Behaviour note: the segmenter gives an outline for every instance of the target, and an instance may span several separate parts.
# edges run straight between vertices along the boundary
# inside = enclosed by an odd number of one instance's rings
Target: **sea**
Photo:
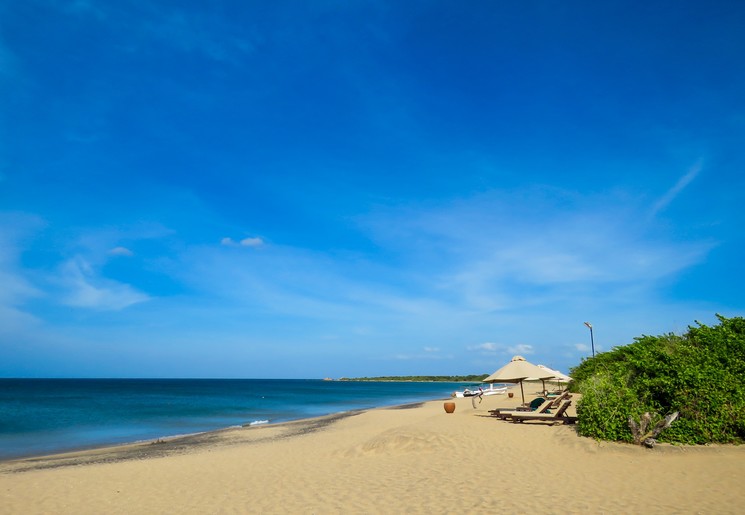
[[[446,398],[454,391],[463,387],[462,383],[434,382],[386,382],[285,379],[0,379],[0,460],[34,456],[206,432],[230,427],[276,423],[351,411],[406,404]]]

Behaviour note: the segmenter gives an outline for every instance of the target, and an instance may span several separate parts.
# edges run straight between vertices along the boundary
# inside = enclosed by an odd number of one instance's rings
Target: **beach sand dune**
[[[678,447],[662,445],[653,450],[628,445],[601,443],[577,436],[573,427],[533,422],[515,424],[488,417],[488,409],[516,402],[503,396],[491,396],[473,408],[471,399],[458,399],[456,413],[446,415],[439,400],[403,409],[381,409],[279,425],[228,430],[155,444],[141,444],[40,459],[0,463],[0,512],[21,514],[38,513],[422,513],[532,512],[553,513],[744,513],[745,491],[740,487],[745,467],[745,446]]]

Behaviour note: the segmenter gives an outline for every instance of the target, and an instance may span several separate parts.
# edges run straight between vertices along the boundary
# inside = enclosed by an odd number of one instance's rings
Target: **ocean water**
[[[232,380],[142,379],[0,379],[0,459],[24,457],[208,431],[232,426],[282,422],[353,410],[404,404],[449,397],[450,393],[463,386],[458,383],[379,382],[261,379]]]

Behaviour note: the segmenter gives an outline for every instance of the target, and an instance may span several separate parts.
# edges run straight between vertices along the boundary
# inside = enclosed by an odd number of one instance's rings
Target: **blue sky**
[[[292,2],[30,0],[0,4],[0,377],[330,377],[373,375],[491,373],[516,354],[564,371],[591,353],[587,321],[592,322],[598,351],[631,342],[638,335],[682,332],[695,321],[715,323],[714,314],[744,315],[745,67],[745,5],[737,2],[442,2],[330,1]]]

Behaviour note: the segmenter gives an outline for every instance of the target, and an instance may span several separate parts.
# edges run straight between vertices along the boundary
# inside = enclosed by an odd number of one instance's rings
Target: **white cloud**
[[[6,304],[19,305],[28,298],[40,295],[40,291],[34,286],[24,274],[19,262],[22,251],[19,245],[19,241],[27,239],[44,225],[43,221],[37,217],[20,213],[0,213],[0,285],[0,304]]]
[[[135,255],[132,251],[125,247],[119,246],[113,248],[107,252],[111,255],[116,256],[125,256],[129,257]]]
[[[533,346],[528,344],[519,344],[517,345],[508,347],[507,349],[510,354],[519,355],[530,355],[535,353]]]
[[[246,238],[241,240],[240,243],[241,246],[253,247],[257,247],[261,246],[265,243],[264,242],[261,238],[257,237],[254,237],[250,238]]]
[[[0,333],[11,335],[14,331],[21,335],[30,327],[38,324],[40,320],[27,309],[26,305],[29,300],[43,297],[44,293],[32,282],[32,276],[24,271],[20,263],[20,257],[23,251],[18,243],[29,238],[44,225],[44,221],[37,217],[21,213],[0,213]]]
[[[532,345],[524,344],[511,345],[489,342],[466,347],[470,351],[474,351],[493,355],[497,354],[520,355],[534,354],[534,349]]]
[[[58,280],[65,291],[61,300],[63,304],[77,307],[94,309],[107,311],[111,310],[116,311],[150,299],[147,295],[134,289],[129,285],[97,276],[96,272],[90,264],[82,258],[79,257],[68,261],[61,266]]]
[[[586,335],[584,319],[591,319],[604,329],[609,346],[630,341],[629,335],[611,336],[609,313],[643,323],[644,319],[628,313],[654,297],[656,280],[671,273],[662,266],[667,258],[673,270],[684,269],[687,259],[674,261],[686,246],[646,237],[629,213],[606,201],[602,210],[580,205],[570,211],[542,205],[540,218],[520,213],[521,207],[504,198],[502,207],[478,198],[437,209],[409,209],[376,214],[373,223],[385,223],[387,232],[375,230],[376,254],[345,254],[266,244],[261,237],[223,238],[220,245],[239,249],[265,246],[261,252],[234,252],[214,246],[177,246],[183,253],[168,256],[167,271],[190,295],[157,302],[158,316],[148,323],[169,326],[188,317],[189,327],[228,321],[222,335],[272,326],[271,340],[303,332],[305,345],[315,345],[321,335],[333,334],[336,340],[349,342],[349,348],[374,348],[382,361],[405,360],[432,364],[449,359],[447,367],[470,359],[468,366],[496,368],[518,353],[560,369],[587,354],[587,348],[572,346]],[[141,230],[126,232],[105,229],[84,234],[65,250],[79,255],[58,268],[57,286],[62,288],[62,301],[68,305],[101,310],[119,310],[150,299],[131,285],[102,277],[105,261],[129,249],[129,242],[145,236]],[[466,347],[470,351],[447,357],[441,350],[462,339],[479,343]],[[173,234],[161,228],[147,238]],[[499,343],[485,340],[499,334]],[[610,303],[613,310],[597,311]]]
[[[409,207],[381,209],[360,220],[377,244],[409,266],[412,276],[428,277],[438,288],[464,307],[483,312],[497,312],[564,300],[573,303],[578,301],[578,292],[588,296],[592,291],[627,288],[631,285],[651,290],[659,283],[702,261],[713,246],[712,242],[667,240],[650,232],[642,214],[646,208],[641,204],[634,206],[622,195],[602,199],[586,198],[563,192],[535,190],[512,192],[494,192],[429,209],[415,209]]]
[[[127,244],[142,240],[161,240],[172,235],[173,231],[157,223],[142,222],[126,226],[105,226],[93,229],[89,228],[78,228],[76,236],[67,242],[66,254],[74,253],[82,256],[90,263],[96,266],[100,266],[112,256],[130,256],[134,254]]]
[[[455,359],[499,366],[517,354],[558,367],[573,363],[587,353],[572,346],[587,334],[582,322],[589,317],[603,326],[610,343],[609,317],[633,318],[643,327],[638,306],[661,306],[658,285],[668,285],[675,274],[701,261],[709,247],[697,242],[682,243],[646,232],[645,205],[632,206],[624,199],[547,198],[541,194],[493,194],[437,207],[409,207],[375,212],[360,222],[377,244],[373,253],[342,254],[330,248],[318,251],[282,245],[267,246],[262,252],[226,252],[211,246],[188,247],[178,259],[177,276],[190,290],[214,300],[214,314],[241,312],[244,323],[270,325],[276,321],[311,335],[331,333],[354,346],[376,348],[382,358],[404,360],[430,360],[442,356],[415,342],[427,342],[429,349],[446,348],[459,340],[475,342]],[[241,241],[226,236],[220,244],[242,249]],[[499,343],[486,340],[491,333],[499,335]],[[626,343],[631,337],[624,332],[617,340]]]
[[[473,351],[481,351],[487,353],[496,353],[503,349],[503,346],[490,342],[486,342],[484,343],[467,347],[468,350]]]
[[[694,165],[678,180],[674,186],[663,195],[654,205],[652,209],[651,216],[654,216],[658,213],[663,210],[682,192],[684,188],[694,180],[701,170],[702,166],[700,161]]]
[[[580,343],[574,345],[575,350],[579,351],[580,352],[587,352],[591,351],[591,347],[590,346],[585,344]]]
[[[11,305],[20,305],[30,298],[40,296],[41,292],[26,279],[22,275],[15,265],[6,263],[2,263],[2,258],[0,258],[0,283],[2,286],[0,289],[0,304]]]
[[[0,252],[0,292],[0,333],[8,333],[12,331],[21,331],[29,326],[37,324],[39,320],[24,307],[29,299],[43,297],[43,293],[24,277],[20,269],[11,261],[6,253],[8,249],[4,247]]]
[[[221,245],[232,247],[252,247],[256,248],[264,245],[264,240],[259,237],[253,237],[245,238],[239,241],[236,241],[229,237],[225,237],[221,239]]]
[[[13,307],[5,306],[0,304],[0,334],[11,336],[19,334],[25,334],[29,328],[40,324],[40,320],[31,314],[19,309]]]

